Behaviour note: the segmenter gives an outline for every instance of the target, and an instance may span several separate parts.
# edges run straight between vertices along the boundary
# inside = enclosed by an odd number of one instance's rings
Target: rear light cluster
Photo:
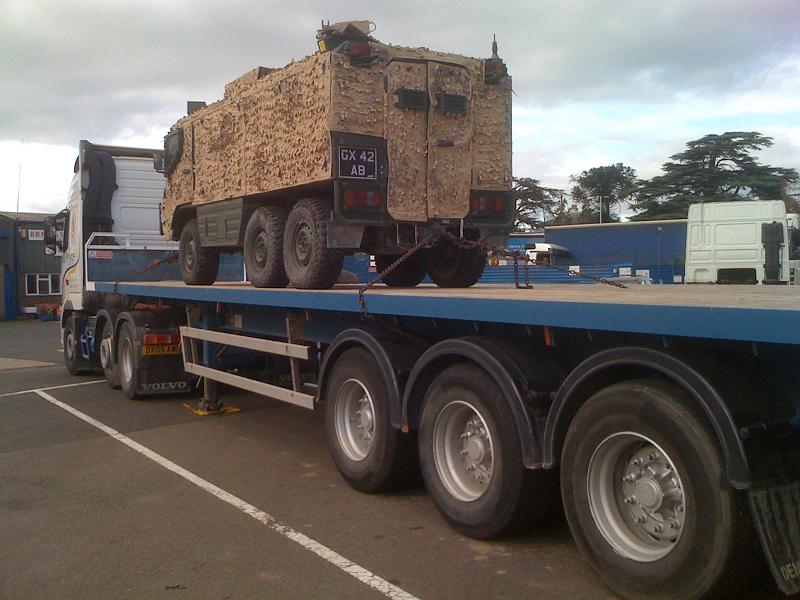
[[[506,209],[506,195],[501,194],[481,193],[471,195],[470,204],[471,214],[497,214],[504,213]]]
[[[380,208],[382,203],[382,195],[380,190],[376,190],[359,188],[344,189],[343,198],[343,205],[345,209],[371,209]]]
[[[143,335],[142,340],[143,345],[171,345],[180,343],[180,334],[176,333],[150,333]]]

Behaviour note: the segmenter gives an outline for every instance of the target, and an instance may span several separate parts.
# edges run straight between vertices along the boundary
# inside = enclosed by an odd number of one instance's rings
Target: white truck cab
[[[134,247],[165,248],[175,246],[165,241],[160,231],[159,205],[162,200],[166,181],[163,174],[154,168],[154,160],[160,159],[161,151],[155,150],[96,145],[82,139],[79,145],[79,155],[76,160],[66,208],[53,219],[47,229],[46,244],[48,253],[62,254],[62,309],[65,313],[84,310],[87,291],[94,289],[86,271],[90,258],[112,257],[115,249],[130,249]]]
[[[687,226],[685,276],[686,283],[723,283],[796,285],[800,276],[800,220],[796,214],[787,214],[784,202],[778,200],[764,201],[746,201],[705,203],[690,205]]]

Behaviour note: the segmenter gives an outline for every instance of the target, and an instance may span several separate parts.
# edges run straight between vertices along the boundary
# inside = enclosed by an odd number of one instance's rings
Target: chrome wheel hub
[[[108,369],[111,368],[113,363],[112,358],[112,337],[107,337],[102,340],[100,347],[100,354],[101,364],[104,369]]]
[[[375,410],[373,400],[363,383],[356,379],[348,379],[340,386],[335,399],[335,426],[339,446],[348,458],[357,462],[364,460],[367,456],[374,442],[375,430]]]
[[[472,502],[484,494],[492,478],[494,463],[493,458],[494,450],[493,441],[486,422],[474,406],[464,401],[453,401],[445,406],[438,416],[434,426],[433,439],[434,459],[440,480],[451,495],[464,502]]]
[[[124,381],[131,382],[133,377],[134,364],[132,343],[131,343],[130,339],[126,338],[122,348],[121,361]]]
[[[64,351],[69,359],[72,360],[75,355],[75,340],[74,333],[70,329],[65,336],[65,346]]]
[[[600,531],[617,553],[626,558],[640,562],[651,562],[663,558],[673,550],[684,530],[686,519],[686,500],[681,479],[670,458],[654,441],[638,433],[622,432],[608,437],[599,444],[590,460],[587,489],[592,516]]]

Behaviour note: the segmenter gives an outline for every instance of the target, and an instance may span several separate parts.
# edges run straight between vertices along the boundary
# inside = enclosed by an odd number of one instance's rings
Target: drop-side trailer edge
[[[444,518],[465,534],[480,538],[531,525],[544,516],[557,494],[557,472],[569,525],[583,555],[613,589],[624,596],[657,595],[686,598],[739,589],[751,566],[757,571],[759,537],[780,588],[794,594],[800,579],[800,494],[798,485],[800,405],[796,379],[800,362],[800,296],[791,288],[647,286],[625,290],[601,286],[543,286],[531,291],[494,286],[467,290],[370,290],[365,297],[370,319],[361,312],[356,288],[325,291],[255,289],[239,283],[189,287],[178,283],[89,283],[102,296],[124,298],[125,311],[100,311],[91,321],[67,320],[78,338],[94,333],[108,380],[132,395],[183,389],[189,373],[204,377],[204,408],[220,409],[216,383],[223,383],[310,408],[325,403],[327,436],[336,467],[353,487],[370,492],[400,487],[412,480],[418,469]],[[145,346],[175,343],[181,331],[184,370],[145,350]]]

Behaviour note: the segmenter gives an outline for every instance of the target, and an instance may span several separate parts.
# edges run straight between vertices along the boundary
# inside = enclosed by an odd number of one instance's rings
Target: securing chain
[[[539,265],[525,253],[518,250],[512,251],[505,249],[487,246],[483,240],[469,240],[454,235],[448,232],[431,234],[416,244],[368,282],[358,289],[358,300],[361,315],[388,330],[424,347],[430,346],[429,342],[402,329],[370,313],[367,309],[365,297],[366,292],[424,248],[429,248],[441,239],[445,239],[457,247],[466,250],[477,249],[484,254],[513,259],[514,281],[516,289],[531,289],[529,267],[547,268],[567,273],[571,275],[620,288],[627,289],[626,285],[603,278],[582,273],[572,269],[559,267],[555,265]],[[519,267],[521,262],[523,266],[524,281],[520,284]]]
[[[154,261],[142,268],[132,272],[115,281],[114,285],[113,292],[117,294],[117,288],[120,283],[130,280],[133,277],[148,271],[159,267],[163,265],[174,263],[178,260],[178,252],[174,251],[170,253],[170,255],[162,259],[159,259]]]
[[[439,237],[439,233],[432,233],[403,254],[395,261],[365,284],[359,288],[358,295],[359,306],[361,315],[391,332],[399,335],[417,344],[427,348],[430,344],[428,341],[409,333],[394,325],[368,312],[366,305],[365,293],[389,274],[398,268],[417,252],[426,247],[430,247]]]
[[[513,259],[515,286],[521,289],[528,289],[532,288],[529,282],[529,265],[539,268],[551,269],[578,277],[624,289],[629,287],[621,283],[613,281],[603,277],[598,277],[580,272],[569,268],[565,268],[550,264],[546,265],[539,265],[525,253],[518,250],[513,251],[488,246],[481,240],[473,241],[458,237],[448,232],[444,232],[443,237],[458,247],[465,249],[479,248],[485,253],[496,256]],[[522,260],[524,269],[524,284],[519,283],[519,264]]]

